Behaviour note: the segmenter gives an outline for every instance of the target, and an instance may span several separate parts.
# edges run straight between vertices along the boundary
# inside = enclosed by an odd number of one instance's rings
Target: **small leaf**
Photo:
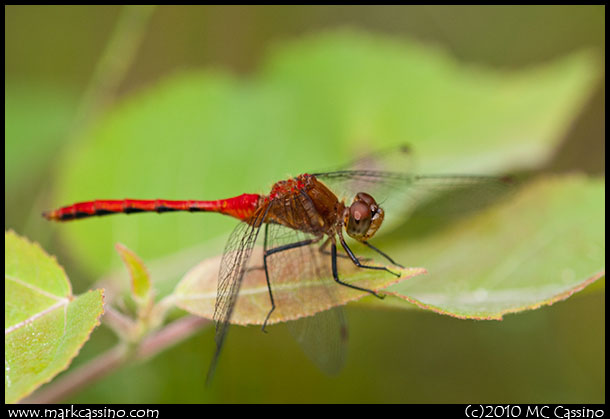
[[[270,318],[268,324],[287,321],[309,316],[349,302],[358,300],[370,294],[335,283],[332,278],[330,268],[330,258],[318,252],[310,252],[313,259],[306,262],[318,265],[323,278],[297,278],[288,276],[271,285],[275,302],[278,308]],[[204,261],[188,272],[177,287],[173,297],[177,306],[194,314],[207,318],[213,318],[217,289],[217,278],[219,270],[220,256]],[[271,308],[264,270],[260,269],[262,258],[262,250],[258,248],[253,251],[250,261],[250,265],[243,282],[236,307],[231,319],[231,323],[244,325],[253,324],[262,324]],[[342,281],[365,288],[377,291],[415,276],[427,272],[422,268],[400,268],[393,266],[388,268],[402,276],[398,277],[389,273],[357,268],[351,261],[345,258],[338,258],[338,270]],[[293,260],[295,264],[294,269],[298,269],[298,263],[302,263],[301,259],[288,257],[283,260]]]
[[[409,226],[393,236],[403,236],[402,242],[388,248],[400,260],[407,260],[425,266],[429,273],[425,279],[418,278],[391,287],[392,294],[423,308],[460,318],[489,319],[501,319],[504,314],[539,308],[567,298],[605,275],[605,239],[604,180],[592,180],[579,175],[540,179],[528,185],[511,200],[457,224],[439,234],[409,239]],[[412,225],[420,221],[413,219]]]
[[[150,276],[146,267],[139,257],[132,251],[122,244],[118,243],[115,247],[121,256],[130,273],[132,295],[138,303],[145,303],[150,300],[151,296],[150,292],[151,288]]]
[[[10,231],[5,233],[5,403],[14,403],[26,396],[66,368],[77,354],[95,326],[99,324],[99,318],[103,312],[103,290],[90,291],[78,297],[72,295],[71,286],[61,266],[57,264],[55,258],[48,255],[36,244],[32,243]]]

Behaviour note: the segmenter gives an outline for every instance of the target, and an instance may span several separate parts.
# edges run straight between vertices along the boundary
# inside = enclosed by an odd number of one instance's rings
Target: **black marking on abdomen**
[[[144,212],[146,211],[138,208],[127,207],[123,209],[123,212],[127,214],[136,213]]]
[[[176,209],[163,206],[158,206],[160,207],[156,207],[155,210],[157,213],[170,212],[176,211]]]
[[[66,220],[76,219],[80,219],[90,217],[92,214],[84,212],[76,212],[72,214],[64,214],[61,218],[63,219],[61,220],[68,219]]]
[[[104,209],[99,209],[95,211],[95,215],[101,216],[115,213],[115,211],[111,211]],[[92,214],[88,214],[85,216],[89,216]],[[82,213],[80,214],[84,214],[86,213]],[[79,218],[81,217],[76,217]]]

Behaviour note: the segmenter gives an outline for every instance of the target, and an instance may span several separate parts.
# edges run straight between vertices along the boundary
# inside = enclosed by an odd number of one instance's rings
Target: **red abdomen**
[[[99,216],[120,213],[153,212],[162,213],[176,211],[203,212],[214,212],[228,215],[245,221],[252,215],[259,205],[260,195],[256,194],[243,194],[233,198],[211,201],[199,201],[191,200],[183,201],[161,200],[134,200],[130,199],[118,200],[97,200],[78,203],[55,210],[43,213],[43,216],[49,220],[60,221],[66,221],[85,218],[93,216]]]

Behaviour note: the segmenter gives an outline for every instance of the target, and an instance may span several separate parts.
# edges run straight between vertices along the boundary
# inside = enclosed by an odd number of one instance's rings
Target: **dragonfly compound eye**
[[[383,210],[377,206],[376,202],[370,195],[363,193],[358,193],[349,209],[346,219],[346,231],[349,236],[357,240],[364,241],[373,236],[380,226],[384,216]]]
[[[370,195],[364,192],[360,192],[358,193],[357,193],[354,199],[354,201],[360,201],[364,203],[370,207],[371,206],[377,206],[377,204],[374,198]]]

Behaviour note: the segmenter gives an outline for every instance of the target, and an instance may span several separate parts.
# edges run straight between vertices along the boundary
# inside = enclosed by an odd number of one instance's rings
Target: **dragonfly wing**
[[[373,196],[386,212],[385,225],[394,224],[393,218],[404,221],[413,211],[424,207],[426,216],[445,216],[451,214],[460,214],[477,210],[514,189],[511,182],[507,177],[475,176],[459,174],[437,175],[414,175],[415,155],[407,144],[362,156],[338,170],[313,175],[330,187],[340,198],[344,198],[349,205],[357,192],[366,192]]]
[[[313,174],[318,178],[322,179],[331,186],[332,185],[337,193],[351,202],[351,198],[358,192],[366,192],[366,188],[370,188],[371,184],[379,182],[369,178],[366,173],[387,173],[414,174],[414,155],[411,149],[408,145],[401,145],[361,155],[347,164],[332,170]]]
[[[345,165],[339,167],[335,166],[323,172],[349,171],[377,171],[388,172],[413,173],[415,168],[415,155],[409,145],[403,144],[404,145],[395,146],[372,152],[362,154]]]
[[[348,332],[347,323],[343,308],[338,306],[312,316],[306,317],[286,323],[289,330],[304,352],[320,370],[330,375],[336,375],[341,371],[345,364],[347,352]]]
[[[405,219],[415,211],[423,207],[427,210],[424,215],[431,216],[445,216],[451,214],[467,213],[478,210],[513,190],[513,182],[507,177],[461,175],[415,175],[406,173],[377,171],[373,170],[345,170],[339,171],[315,174],[317,178],[323,182],[336,193],[346,198],[348,205],[355,193],[362,192],[370,193],[385,211],[385,219],[384,224],[389,225]]]
[[[234,229],[229,238],[222,257],[218,279],[217,294],[213,318],[216,325],[215,339],[216,343],[216,351],[208,372],[208,383],[213,375],[230,323],[231,316],[235,307],[240,287],[246,271],[247,264],[262,224],[269,208],[260,207],[254,214],[248,222],[242,222]]]
[[[269,224],[267,228],[266,250],[283,247],[291,247],[286,250],[270,254],[267,259],[269,277],[276,306],[277,313],[272,314],[271,321],[275,315],[291,320],[286,325],[307,356],[323,371],[329,374],[336,374],[341,370],[345,362],[347,350],[347,326],[343,309],[338,303],[334,290],[338,285],[332,280],[331,255],[320,250],[322,236],[293,229],[276,224]],[[305,209],[297,199],[286,205],[277,205],[287,214],[279,214],[283,217],[295,217],[299,219],[313,215],[307,213],[311,208]],[[302,312],[309,312],[313,310],[319,311],[314,316],[302,317]],[[292,247],[291,245],[307,243],[309,244]]]

